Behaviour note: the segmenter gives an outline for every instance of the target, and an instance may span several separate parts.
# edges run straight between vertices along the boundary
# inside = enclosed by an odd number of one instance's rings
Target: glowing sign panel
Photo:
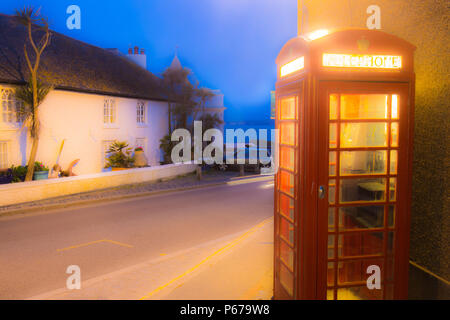
[[[330,67],[339,67],[362,68],[370,68],[393,69],[400,69],[402,66],[402,56],[378,55],[367,55],[345,54],[329,54],[325,53],[323,56],[323,66]]]
[[[304,58],[303,56],[290,62],[281,67],[281,77],[283,77],[300,70],[304,68]]]

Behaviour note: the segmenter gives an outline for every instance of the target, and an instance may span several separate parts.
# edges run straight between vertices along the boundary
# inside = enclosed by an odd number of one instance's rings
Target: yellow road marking
[[[60,249],[57,249],[58,252],[65,251],[72,249],[78,248],[94,244],[102,242],[107,242],[121,246],[131,248],[134,246],[127,244],[123,243],[112,240],[106,239],[101,239],[103,240],[98,240],[86,243],[76,245]]]
[[[159,292],[175,282],[180,279],[191,273],[210,260],[214,257],[219,255],[232,248],[242,241],[247,238],[257,230],[273,219],[274,218],[268,218],[246,232],[226,245],[224,246],[205,258],[200,262],[186,271],[171,280],[165,284],[157,288],[151,292],[140,299],[140,300],[144,300],[149,298],[155,294]]]
[[[427,269],[410,260],[409,262],[414,266],[419,269],[427,273],[441,281],[448,285],[450,285],[450,282],[447,280],[441,277]]]

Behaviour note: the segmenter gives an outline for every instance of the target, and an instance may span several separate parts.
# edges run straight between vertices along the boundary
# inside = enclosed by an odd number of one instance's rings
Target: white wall
[[[55,164],[57,153],[63,139],[66,139],[59,163],[64,170],[74,159],[81,159],[73,171],[78,174],[100,173],[104,165],[103,156],[103,141],[110,141],[114,140],[127,141],[133,148],[137,138],[146,138],[146,143],[144,150],[152,166],[159,165],[160,158],[159,141],[168,132],[167,121],[167,102],[146,101],[146,124],[142,126],[136,123],[136,111],[137,99],[110,97],[116,100],[117,112],[117,124],[110,126],[105,126],[103,122],[103,110],[105,96],[99,95],[73,92],[58,90],[52,90],[40,107],[41,131],[37,159],[50,167]],[[17,128],[11,128],[0,123],[0,141],[6,140],[10,142],[10,163],[15,165],[26,164],[25,147],[29,153],[31,146],[30,139],[26,143],[25,131],[21,131]]]
[[[169,178],[190,173],[196,170],[197,165],[193,164],[172,164],[155,167],[147,168],[138,168],[127,170],[103,173],[99,173],[74,177],[34,181],[19,183],[0,185],[0,206],[22,203],[79,193],[125,185],[129,184],[156,181],[163,178]]]

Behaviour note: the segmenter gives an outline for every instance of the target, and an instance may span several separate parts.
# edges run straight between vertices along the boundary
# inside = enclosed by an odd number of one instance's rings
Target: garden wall
[[[157,181],[157,179],[174,177],[195,171],[197,165],[193,164],[172,164],[145,168],[139,168],[120,171],[100,173],[73,177],[43,180],[10,184],[0,185],[0,206],[10,205],[62,196],[124,185],[137,183]]]

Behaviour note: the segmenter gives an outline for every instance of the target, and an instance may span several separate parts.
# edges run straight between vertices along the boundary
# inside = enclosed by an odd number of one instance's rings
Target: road
[[[273,184],[266,182],[254,182],[246,184],[219,186],[105,203],[75,208],[17,216],[0,218],[0,299],[23,299],[65,287],[67,278],[66,270],[69,265],[79,265],[82,271],[83,281],[138,264],[144,261],[186,249],[248,229],[273,215]]]

